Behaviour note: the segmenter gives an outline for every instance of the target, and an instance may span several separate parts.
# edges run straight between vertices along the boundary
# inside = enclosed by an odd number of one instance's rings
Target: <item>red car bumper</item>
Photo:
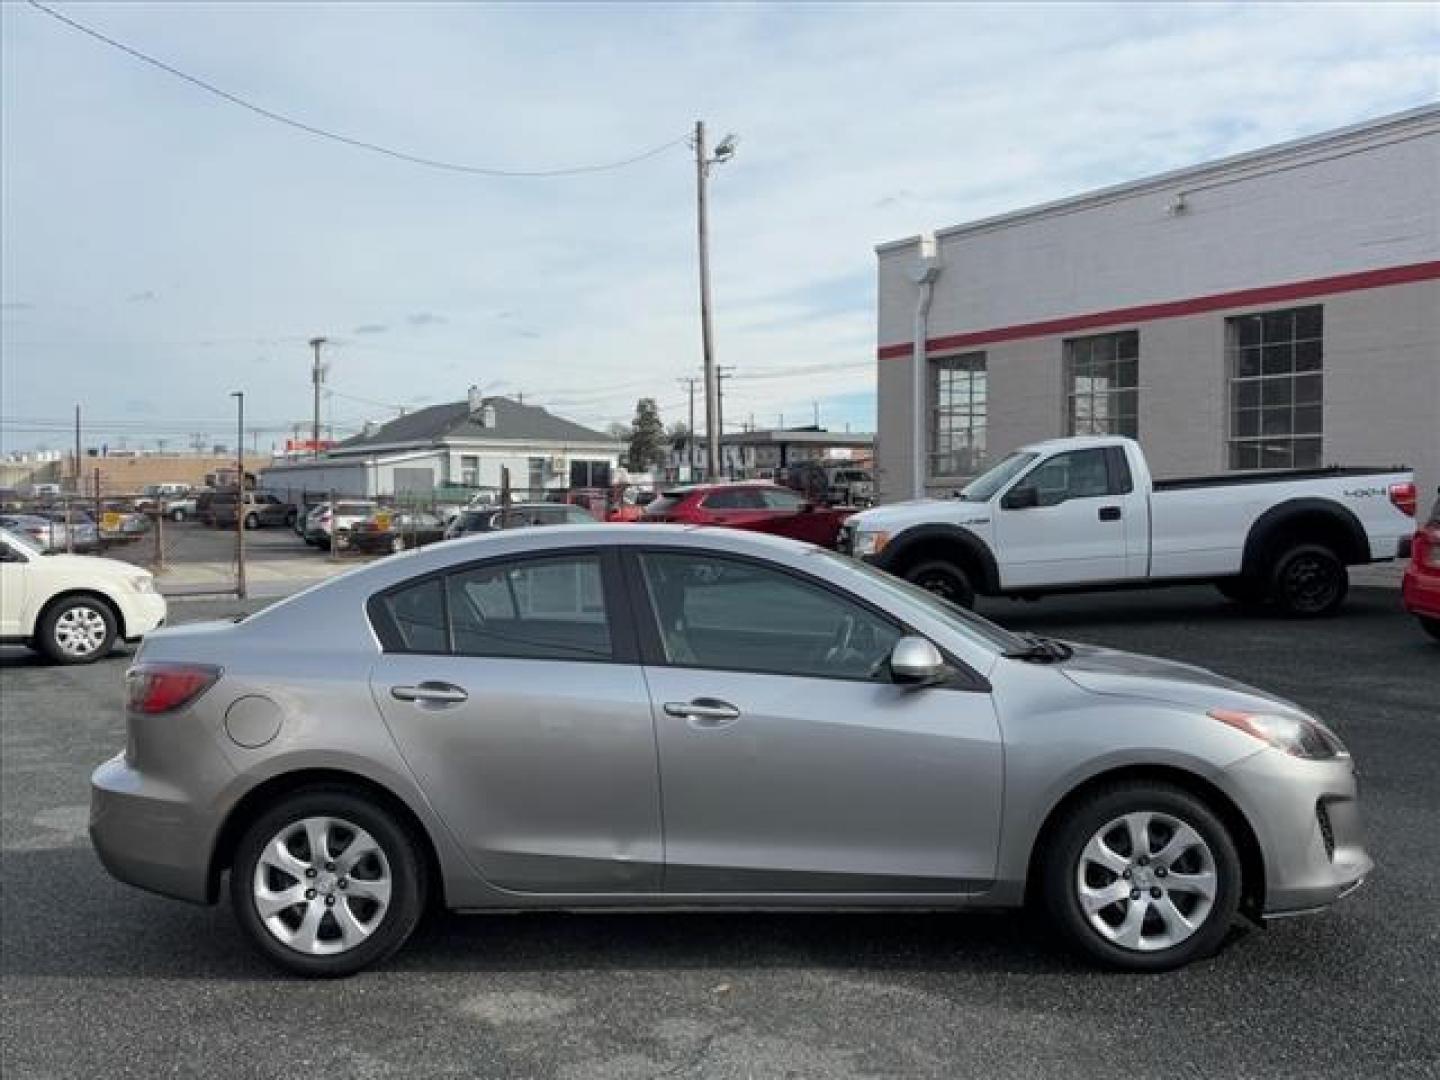
[[[1440,529],[1432,525],[1416,534],[1412,548],[1412,559],[1404,577],[1402,589],[1403,602],[1408,611],[1422,617],[1440,619]]]

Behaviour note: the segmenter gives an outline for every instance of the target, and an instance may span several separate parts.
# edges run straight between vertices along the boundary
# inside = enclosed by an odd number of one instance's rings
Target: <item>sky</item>
[[[327,336],[328,388],[323,414],[340,434],[430,403],[459,400],[472,383],[601,428],[631,418],[637,396],[655,396],[667,423],[687,420],[685,378],[701,374],[693,159],[686,140],[696,120],[739,137],[734,159],[711,170],[710,203],[716,356],[726,366],[725,427],[811,423],[874,427],[876,244],[1440,100],[1440,4],[797,5],[54,3],[56,10],[224,90],[318,127],[427,158],[531,172],[617,161],[670,142],[668,149],[626,168],[556,178],[499,178],[433,170],[317,138],[252,114],[81,34],[22,2],[1,6],[0,450],[68,446],[74,406],[82,406],[88,446],[233,443],[235,389],[246,392],[247,435],[264,448],[310,417],[309,338]]]

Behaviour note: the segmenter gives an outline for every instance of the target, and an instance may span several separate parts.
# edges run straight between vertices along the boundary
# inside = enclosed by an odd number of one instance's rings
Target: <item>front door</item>
[[[28,570],[26,554],[0,539],[0,638],[21,637],[22,613],[25,608]]]
[[[765,564],[692,550],[646,551],[632,575],[647,639],[647,674],[655,710],[662,781],[666,852],[666,893],[961,893],[977,891],[994,878],[1002,791],[1002,753],[998,725],[988,694],[949,688],[911,689],[889,682],[885,661],[903,630],[894,620],[815,581]]]
[[[617,588],[607,570],[611,559],[593,551],[484,562],[392,589],[375,604],[385,651],[372,673],[372,693],[405,759],[433,805],[487,882],[507,890],[543,893],[636,893],[658,889],[662,862],[658,771],[649,696],[624,623],[615,621]]]
[[[1127,503],[1117,478],[1112,478],[1108,451],[1102,447],[1058,453],[1038,463],[999,500],[995,533],[1002,588],[1009,589],[1126,579],[1128,572],[1125,511]],[[1010,495],[1028,487],[1036,492],[1035,505],[1009,507]]]

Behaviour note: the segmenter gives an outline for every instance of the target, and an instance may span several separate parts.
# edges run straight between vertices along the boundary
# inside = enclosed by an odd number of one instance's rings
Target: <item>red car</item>
[[[1404,578],[1402,595],[1406,609],[1417,616],[1423,628],[1433,637],[1440,641],[1440,499],[1437,499],[1428,522],[1417,531],[1412,542],[1411,561]]]
[[[784,536],[830,548],[836,548],[841,522],[856,512],[854,508],[836,508],[818,507],[805,501],[793,491],[775,484],[761,481],[738,482],[699,484],[664,491],[646,507],[640,520],[649,523],[676,523],[723,526]]]

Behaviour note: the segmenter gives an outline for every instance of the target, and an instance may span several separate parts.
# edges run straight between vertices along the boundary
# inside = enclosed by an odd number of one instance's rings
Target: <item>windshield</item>
[[[1038,457],[1034,452],[1017,452],[1009,455],[963,488],[959,495],[964,501],[986,502],[1013,478]]]
[[[0,539],[14,549],[28,556],[39,557],[43,554],[41,550],[25,538],[7,529],[0,529]]]
[[[869,583],[879,587],[897,599],[924,609],[927,614],[968,637],[980,639],[983,643],[1005,654],[1025,650],[1029,645],[1023,639],[973,612],[951,603],[928,591],[867,564],[834,552],[817,549],[817,554],[831,561],[834,567],[841,567],[850,572],[863,575]]]

